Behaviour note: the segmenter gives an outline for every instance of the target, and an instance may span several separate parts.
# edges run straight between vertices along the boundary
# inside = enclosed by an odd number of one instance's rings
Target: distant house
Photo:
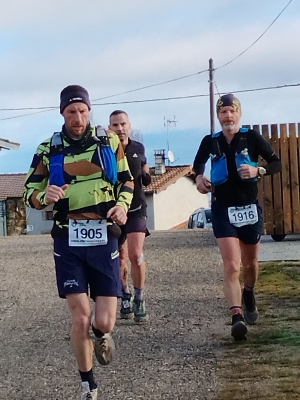
[[[194,181],[194,176],[191,165],[173,166],[164,166],[164,154],[156,152],[155,154],[156,166],[150,169],[150,173],[152,177],[152,181],[150,185],[145,188],[147,204],[148,219],[147,224],[149,230],[163,230],[183,227],[187,227],[187,222],[190,215],[196,209],[202,207],[209,207],[210,201],[208,195],[200,194],[197,190]],[[157,157],[161,154],[163,157]]]
[[[23,200],[23,190],[26,178],[26,173],[20,173],[18,174],[0,174],[0,236],[12,235],[49,233],[51,230],[53,224],[52,217],[52,211],[48,207],[41,211],[26,207]]]
[[[26,208],[22,198],[22,194],[26,174],[0,174],[0,236],[13,235],[19,235],[26,232]]]

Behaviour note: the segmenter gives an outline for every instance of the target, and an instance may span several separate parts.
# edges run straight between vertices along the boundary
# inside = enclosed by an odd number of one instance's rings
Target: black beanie
[[[89,97],[89,95],[86,89],[78,85],[69,85],[61,91],[60,98],[60,113],[62,114],[65,108],[69,105],[75,102],[81,102],[85,103],[88,107],[89,111],[91,109],[91,105]]]

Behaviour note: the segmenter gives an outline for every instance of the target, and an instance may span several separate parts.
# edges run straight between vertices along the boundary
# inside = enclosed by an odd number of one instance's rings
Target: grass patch
[[[234,342],[229,335],[221,339],[223,343],[224,355],[218,362],[218,366],[223,384],[223,388],[213,400],[233,400],[237,399],[250,400],[300,400],[300,394],[300,311],[300,262],[265,262],[260,264],[260,273],[256,292],[257,303],[260,315],[259,323],[255,326],[248,326],[248,339],[241,342]]]
[[[283,326],[281,327],[274,327],[273,329],[267,330],[262,331],[261,333],[256,331],[251,341],[251,345],[255,347],[279,344],[283,346],[294,346],[300,348],[300,331],[294,329],[290,326]]]
[[[257,288],[257,293],[261,292],[281,296],[295,297],[300,296],[300,262],[265,262],[260,264],[260,271],[258,283]]]

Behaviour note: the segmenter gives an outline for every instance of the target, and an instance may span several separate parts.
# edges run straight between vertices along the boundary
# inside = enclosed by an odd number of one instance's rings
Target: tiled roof
[[[15,174],[11,173],[13,174],[0,174],[0,200],[4,200],[8,198],[15,197],[19,198],[23,196],[23,190],[26,178],[26,174],[25,173],[21,173]]]
[[[166,172],[161,175],[155,175],[155,167],[150,168],[150,172],[152,180],[151,184],[145,188],[145,193],[148,194],[154,193],[158,193],[165,189],[169,186],[174,183],[180,178],[186,176],[192,176],[192,165],[185,165],[181,166],[166,166]]]
[[[175,230],[182,229],[187,229],[188,221],[189,220],[182,222],[176,225],[169,229],[177,229]]]

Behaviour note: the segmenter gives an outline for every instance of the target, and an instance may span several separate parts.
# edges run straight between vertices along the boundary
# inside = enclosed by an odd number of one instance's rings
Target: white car
[[[193,212],[189,218],[188,223],[188,227],[189,229],[202,228],[210,228],[212,227],[211,214],[211,208],[207,208],[201,207]]]

